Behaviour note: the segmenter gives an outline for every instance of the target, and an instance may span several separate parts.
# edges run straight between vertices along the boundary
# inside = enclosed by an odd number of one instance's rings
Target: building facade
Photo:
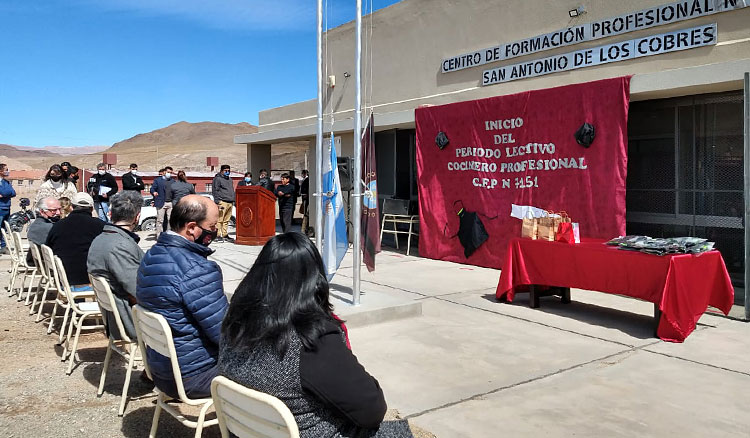
[[[693,1],[637,0],[625,2],[594,0],[549,2],[537,0],[404,0],[364,18],[363,87],[365,110],[374,112],[379,197],[418,200],[414,109],[424,105],[438,105],[631,75],[628,129],[627,233],[661,236],[700,236],[716,242],[723,255],[735,286],[744,287],[747,252],[745,240],[746,189],[743,170],[748,142],[743,114],[748,105],[744,81],[746,72],[750,72],[750,0],[699,0]],[[341,139],[341,156],[353,156],[353,128],[355,28],[353,21],[326,32],[325,132]],[[317,110],[315,99],[259,112],[259,133],[235,136],[235,143],[248,145],[248,166],[255,174],[261,167],[269,168],[272,144],[295,140],[308,140],[314,157]],[[744,291],[737,289],[737,300],[741,304]]]

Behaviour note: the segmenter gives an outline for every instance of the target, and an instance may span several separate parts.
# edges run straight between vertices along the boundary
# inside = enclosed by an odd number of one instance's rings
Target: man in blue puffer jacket
[[[186,395],[191,398],[210,397],[210,381],[218,374],[217,365],[218,350],[222,322],[229,304],[223,290],[222,272],[217,263],[207,260],[207,256],[214,252],[207,247],[217,235],[218,208],[210,199],[197,195],[187,195],[173,209],[170,220],[170,231],[160,234],[157,242],[145,255],[138,270],[136,294],[137,303],[145,309],[163,315],[171,328]],[[169,359],[148,348],[146,356],[156,387],[176,399],[177,393]]]

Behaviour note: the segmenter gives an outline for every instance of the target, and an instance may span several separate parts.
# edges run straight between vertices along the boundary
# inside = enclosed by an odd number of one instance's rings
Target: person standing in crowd
[[[300,193],[302,200],[302,213],[303,215],[301,232],[308,236],[309,224],[309,211],[308,213],[309,205],[309,173],[307,169],[302,169],[302,175],[303,179],[300,185]]]
[[[48,197],[53,197],[57,199],[64,197],[72,198],[78,191],[74,183],[67,178],[67,174],[60,165],[54,164],[49,169],[44,178],[44,180],[37,192],[34,200],[35,206],[41,200]]]
[[[244,175],[244,176],[243,180],[238,183],[238,186],[251,186],[253,185],[252,178],[252,173],[248,171]]]
[[[180,170],[177,174],[177,180],[172,182],[168,189],[167,198],[172,199],[172,204],[175,205],[185,196],[191,194],[195,194],[195,190],[194,185],[188,182],[184,171]]]
[[[387,408],[383,392],[377,380],[366,371],[348,346],[346,330],[341,321],[333,314],[329,296],[329,287],[321,257],[310,239],[298,233],[287,233],[274,236],[265,244],[253,266],[237,288],[223,322],[219,360],[220,374],[246,387],[270,394],[284,402],[294,416],[301,438],[339,437],[405,438],[413,436],[407,420],[383,421]]]
[[[172,330],[174,344],[186,394],[190,398],[210,397],[210,381],[218,375],[217,363],[222,321],[228,307],[228,302],[224,293],[222,273],[218,263],[206,259],[213,251],[207,247],[217,234],[218,208],[210,199],[199,195],[187,195],[175,206],[170,220],[171,230],[160,235],[158,241],[145,255],[138,270],[136,296],[138,304],[147,310],[164,316]],[[173,397],[178,397],[170,360],[150,349],[143,353],[150,368],[155,385],[162,391]]]
[[[258,184],[260,186],[273,193],[275,193],[274,189],[275,185],[268,175],[267,169],[261,169],[259,173],[260,177]]]
[[[294,170],[290,170],[289,172],[290,182],[294,187],[293,198],[293,205],[296,206],[297,201],[300,195],[300,182],[296,177],[295,171]]]
[[[230,166],[226,164],[220,166],[220,172],[214,177],[212,185],[212,194],[215,202],[218,206],[219,210],[218,229],[218,233],[217,242],[221,242],[225,240],[232,242],[234,240],[228,237],[228,225],[231,219],[232,209],[235,199],[235,193],[233,184],[230,175]]]
[[[115,179],[111,174],[107,172],[105,163],[99,163],[97,166],[97,173],[90,178],[87,186],[87,190],[94,200],[95,204],[95,208],[98,216],[103,222],[108,222],[109,204],[109,200],[118,190],[118,186]]]
[[[276,195],[278,199],[279,211],[279,215],[283,234],[291,230],[291,225],[294,208],[293,198],[294,189],[294,185],[290,183],[290,178],[288,173],[283,173],[281,176],[281,184],[276,189]]]
[[[124,190],[111,198],[110,203],[111,223],[105,224],[102,233],[94,239],[88,252],[87,263],[87,269],[90,274],[103,277],[108,281],[114,296],[116,308],[121,318],[126,335],[132,339],[136,339],[136,332],[132,314],[131,306],[136,304],[136,290],[137,272],[144,254],[142,249],[138,245],[140,238],[133,231],[137,225],[143,203],[141,194],[131,190]],[[107,326],[110,331],[109,336],[114,340],[123,339],[118,330],[114,316],[103,310],[108,322]]]
[[[0,226],[4,226],[10,215],[11,199],[17,195],[10,181],[6,180],[9,176],[9,170],[6,164],[0,162]],[[5,239],[0,234],[0,253],[5,253],[7,252]]]
[[[68,280],[74,291],[91,290],[87,267],[88,254],[91,244],[96,237],[102,233],[105,223],[91,215],[95,203],[91,196],[84,192],[78,192],[72,200],[74,209],[68,217],[54,224],[49,232],[46,243],[61,260],[65,268]]]
[[[70,175],[70,173],[71,163],[66,161],[63,162],[59,164],[62,171],[62,174],[64,178],[69,179]]]
[[[61,210],[60,201],[54,197],[46,197],[41,199],[35,204],[36,214],[36,219],[29,224],[27,234],[28,240],[32,243],[40,246],[46,243],[48,235],[52,227],[60,218]],[[29,265],[33,265],[34,262],[31,251],[27,251],[27,255],[26,260]]]
[[[145,186],[140,176],[138,176],[138,165],[135,163],[131,163],[129,167],[130,171],[122,176],[122,182],[123,190],[135,191],[139,193],[143,190]]]
[[[77,192],[79,190],[78,183],[79,177],[78,172],[79,174],[79,168],[75,166],[70,166],[69,169],[69,173],[68,180],[73,183],[76,188]]]
[[[156,178],[153,183],[150,192],[154,197],[154,206],[157,210],[156,233],[156,239],[168,227],[172,208],[172,199],[167,197],[167,190],[172,183],[171,175],[173,169],[169,166],[159,170],[160,177]]]

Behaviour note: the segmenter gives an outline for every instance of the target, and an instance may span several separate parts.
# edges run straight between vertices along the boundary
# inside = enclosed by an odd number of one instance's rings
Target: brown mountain
[[[12,146],[0,145],[0,155],[16,159],[36,169],[46,169],[52,164],[67,161],[80,168],[93,169],[102,159],[102,153],[111,153],[118,154],[116,168],[125,169],[131,163],[137,163],[141,171],[154,171],[168,164],[176,169],[207,171],[206,156],[218,156],[220,164],[228,164],[238,171],[244,171],[247,164],[247,150],[245,145],[237,145],[233,143],[235,135],[257,132],[257,127],[248,123],[229,124],[214,122],[187,123],[183,121],[150,132],[136,135],[130,138],[116,143],[104,151],[80,155],[58,154],[38,149],[30,150],[20,150]],[[272,168],[277,169],[292,169],[301,170],[305,164],[306,142],[274,145],[272,152]]]
[[[14,148],[25,151],[46,151],[61,155],[73,155],[94,154],[108,149],[111,146],[76,146],[72,147],[64,146],[47,146],[36,148],[37,147],[21,146],[13,146]]]

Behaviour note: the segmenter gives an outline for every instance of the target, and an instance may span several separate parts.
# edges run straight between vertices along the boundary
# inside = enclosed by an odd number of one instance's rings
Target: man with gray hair
[[[46,243],[47,237],[54,223],[60,219],[61,207],[59,200],[54,197],[46,197],[39,200],[36,205],[36,218],[29,226],[27,234],[29,241],[40,246]],[[34,262],[31,251],[27,251],[27,263],[33,265]]]
[[[88,252],[87,269],[89,274],[106,278],[110,286],[126,333],[131,339],[135,339],[136,333],[133,321],[131,306],[135,304],[137,271],[144,253],[138,245],[139,237],[132,232],[138,223],[143,201],[140,193],[133,191],[123,191],[110,198],[110,223],[104,225],[102,233],[94,239]],[[121,339],[113,316],[104,310],[110,337],[115,340]]]

